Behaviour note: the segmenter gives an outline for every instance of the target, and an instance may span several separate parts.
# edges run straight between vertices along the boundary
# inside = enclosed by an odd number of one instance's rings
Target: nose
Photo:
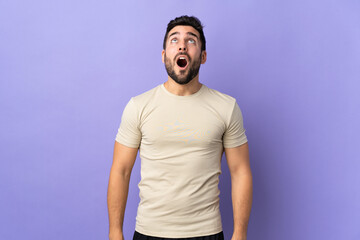
[[[179,46],[179,51],[186,51],[186,45],[185,41],[180,41]]]

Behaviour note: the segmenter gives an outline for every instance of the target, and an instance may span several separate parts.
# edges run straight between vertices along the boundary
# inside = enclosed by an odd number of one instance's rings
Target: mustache
[[[190,60],[188,61],[191,61],[191,59],[189,55],[185,52],[180,52],[177,54],[176,55],[174,58],[174,62],[179,55],[183,55],[188,56],[186,57]]]

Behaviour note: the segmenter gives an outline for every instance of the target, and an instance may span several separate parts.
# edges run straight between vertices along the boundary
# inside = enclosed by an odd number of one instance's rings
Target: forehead
[[[177,32],[181,35],[185,35],[189,32],[193,33],[194,34],[199,38],[200,38],[200,34],[199,33],[196,29],[191,26],[177,25],[179,26],[177,26],[173,28],[169,31],[168,35],[169,37],[172,33]]]

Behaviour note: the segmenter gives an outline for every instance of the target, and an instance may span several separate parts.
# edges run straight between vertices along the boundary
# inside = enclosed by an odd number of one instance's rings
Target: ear
[[[162,62],[165,63],[165,58],[164,60],[165,56],[165,50],[162,50]]]
[[[206,62],[207,58],[207,54],[206,50],[203,50],[201,54],[201,64],[204,64]]]

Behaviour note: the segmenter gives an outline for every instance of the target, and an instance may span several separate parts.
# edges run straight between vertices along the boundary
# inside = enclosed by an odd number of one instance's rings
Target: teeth
[[[181,57],[178,59],[185,59],[185,57]]]

